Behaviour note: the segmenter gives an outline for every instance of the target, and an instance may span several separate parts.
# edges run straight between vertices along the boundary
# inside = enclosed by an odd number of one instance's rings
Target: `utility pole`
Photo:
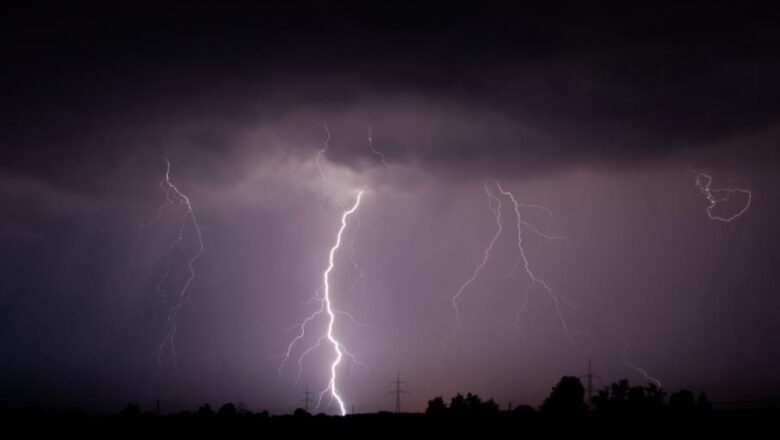
[[[586,375],[580,377],[586,378],[586,382],[587,404],[589,409],[592,409],[593,403],[594,383],[594,379],[600,379],[600,375],[594,375],[592,371],[592,365],[590,357],[588,360],[588,371]]]
[[[406,394],[409,392],[402,388],[402,385],[406,385],[406,382],[400,380],[400,369],[397,373],[397,380],[392,382],[389,384],[395,388],[387,393],[395,395],[395,407],[394,411],[396,414],[401,413],[401,394]]]
[[[309,391],[309,385],[307,381],[306,385],[306,389],[303,393],[303,398],[301,401],[304,405],[304,410],[309,413],[309,404],[311,401],[314,393]]]

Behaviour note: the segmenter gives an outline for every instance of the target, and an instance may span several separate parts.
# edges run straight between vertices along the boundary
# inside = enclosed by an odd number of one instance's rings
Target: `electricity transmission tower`
[[[313,402],[313,397],[314,393],[309,391],[309,385],[307,381],[306,386],[306,390],[302,393],[303,397],[299,402],[304,404],[303,409],[307,412],[309,412],[309,405],[312,400]]]
[[[579,377],[586,378],[586,382],[587,404],[589,409],[592,409],[593,403],[593,395],[595,388],[594,383],[594,379],[600,380],[600,375],[593,375],[592,368],[591,359],[588,359],[588,369],[587,374]]]
[[[403,389],[403,386],[408,384],[404,381],[400,381],[400,369],[397,373],[397,379],[389,384],[394,388],[386,394],[395,394],[395,404],[394,413],[401,413],[401,394],[408,394],[408,391]]]

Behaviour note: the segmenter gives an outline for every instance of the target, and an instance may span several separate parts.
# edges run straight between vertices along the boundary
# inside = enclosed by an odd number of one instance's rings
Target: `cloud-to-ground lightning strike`
[[[341,361],[342,355],[341,343],[335,337],[333,331],[336,317],[332,306],[330,292],[330,274],[335,266],[334,257],[341,244],[343,231],[346,229],[348,217],[356,211],[360,204],[364,191],[362,190],[358,192],[354,205],[348,210],[343,213],[341,221],[341,226],[337,234],[336,244],[330,249],[328,266],[323,274],[323,296],[327,312],[329,319],[327,331],[327,337],[333,346],[336,353],[336,358],[331,365],[331,375],[328,387],[325,391],[330,390],[332,396],[337,402],[340,409],[341,415],[346,415],[346,411],[344,402],[337,389],[337,368]]]
[[[472,275],[461,285],[452,298],[452,305],[455,313],[456,325],[452,333],[447,336],[444,341],[444,346],[446,347],[447,342],[460,332],[461,322],[460,312],[458,303],[465,290],[476,280],[482,270],[489,260],[494,245],[502,233],[501,214],[501,202],[492,192],[485,181],[484,185],[484,190],[488,198],[488,205],[495,215],[497,230],[483,251],[483,257],[472,273]]]
[[[300,331],[289,345],[279,368],[280,372],[286,362],[290,357],[296,344],[306,336],[306,326],[318,317],[324,314],[327,321],[327,325],[325,333],[319,337],[315,343],[305,349],[298,361],[298,371],[296,382],[299,380],[302,367],[302,360],[325,341],[329,342],[332,346],[336,357],[330,366],[330,376],[327,387],[319,394],[318,407],[324,395],[330,391],[331,398],[337,402],[340,415],[346,415],[346,407],[344,401],[338,390],[338,377],[337,370],[344,356],[350,357],[354,363],[358,363],[354,355],[348,351],[335,335],[334,328],[336,324],[336,317],[343,314],[351,318],[355,322],[351,315],[338,310],[333,306],[330,282],[330,276],[335,267],[335,257],[342,244],[344,232],[348,225],[348,220],[358,209],[365,191],[361,189],[357,194],[354,204],[347,210],[342,213],[340,227],[336,234],[336,240],[328,255],[328,264],[322,275],[322,286],[317,290],[322,292],[322,296],[314,299],[320,301],[320,308],[305,318],[299,327]]]
[[[573,346],[577,346],[561,308],[562,303],[574,308],[576,307],[569,301],[550,287],[547,282],[536,276],[532,270],[523,245],[523,227],[527,227],[531,224],[523,220],[520,211],[520,206],[526,206],[533,207],[537,205],[524,205],[517,201],[512,193],[503,189],[499,181],[495,181],[496,186],[500,193],[509,198],[512,202],[516,219],[517,237],[517,244],[520,256],[520,261],[525,273],[531,281],[525,292],[526,302],[531,289],[535,286],[539,286],[545,291],[552,301],[564,332]],[[528,228],[533,232],[539,231],[535,228]],[[543,238],[548,236],[540,233]]]
[[[623,341],[623,346],[621,351],[621,355],[623,363],[626,366],[633,369],[639,373],[647,380],[653,383],[660,388],[663,386],[660,380],[652,376],[643,368],[639,366],[628,361],[627,352],[630,346],[629,341],[622,337],[619,338]]]
[[[152,263],[161,259],[165,258],[165,269],[156,287],[157,291],[161,293],[163,301],[168,307],[168,314],[166,322],[167,329],[164,337],[158,346],[157,353],[157,359],[160,369],[167,354],[176,363],[175,338],[177,334],[177,320],[179,312],[186,302],[190,293],[190,288],[196,277],[194,265],[205,249],[201,228],[194,211],[190,198],[180,190],[172,181],[170,176],[171,166],[170,161],[165,158],[166,168],[165,174],[159,185],[167,200],[161,205],[155,218],[140,225],[139,229],[143,227],[147,227],[161,219],[165,206],[183,205],[184,211],[177,235],[168,247],[166,252],[154,259]],[[194,252],[187,260],[187,277],[172,302],[169,299],[165,286],[169,278],[171,261],[176,248],[183,248],[188,226],[193,229],[196,240],[196,247]]]
[[[710,219],[723,222],[730,222],[740,217],[747,212],[750,206],[752,197],[752,192],[748,189],[736,187],[728,188],[715,188],[711,187],[713,179],[711,175],[700,171],[694,171],[696,175],[695,185],[706,198],[709,203],[706,209],[707,214]],[[721,203],[727,202],[734,193],[744,194],[747,198],[744,206],[737,212],[730,216],[725,217],[717,214],[713,214],[713,210]]]

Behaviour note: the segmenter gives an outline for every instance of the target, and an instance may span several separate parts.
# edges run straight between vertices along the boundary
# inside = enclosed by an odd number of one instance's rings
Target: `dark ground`
[[[573,416],[554,415],[535,412],[523,413],[501,412],[479,415],[452,415],[433,416],[422,414],[399,414],[385,413],[353,415],[344,417],[328,416],[269,416],[265,414],[241,414],[230,416],[200,416],[194,413],[165,416],[142,414],[107,416],[93,416],[77,413],[46,415],[32,411],[9,412],[2,415],[2,422],[7,431],[28,435],[63,435],[83,437],[139,437],[158,436],[163,437],[238,436],[248,438],[278,438],[282,436],[307,437],[317,435],[369,438],[400,435],[462,437],[482,438],[486,436],[519,437],[535,435],[582,435],[624,438],[679,435],[700,437],[704,435],[723,435],[775,437],[780,410],[715,410],[699,414],[608,415],[584,414]]]

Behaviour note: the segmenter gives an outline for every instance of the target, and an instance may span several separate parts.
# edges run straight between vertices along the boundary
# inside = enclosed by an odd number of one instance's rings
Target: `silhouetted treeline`
[[[665,411],[676,413],[706,412],[713,409],[706,394],[702,391],[696,398],[690,390],[680,390],[671,394],[666,400],[667,393],[655,384],[651,383],[646,386],[630,386],[627,380],[621,380],[601,390],[593,399],[594,411],[612,413],[655,413]]]
[[[478,396],[469,392],[466,396],[458,394],[451,399],[449,406],[446,405],[442,397],[436,397],[428,403],[426,414],[431,415],[439,415],[448,413],[459,414],[484,414],[497,412],[499,409],[498,405],[491,399],[484,401]]]
[[[381,437],[392,435],[471,436],[518,436],[522,433],[565,434],[596,434],[602,437],[687,434],[723,435],[730,432],[744,437],[746,431],[759,430],[774,433],[778,411],[713,410],[706,394],[680,390],[670,394],[654,384],[633,386],[625,379],[600,389],[588,406],[585,387],[577,377],[563,377],[537,409],[527,405],[508,406],[503,411],[493,399],[484,400],[476,394],[457,394],[447,401],[441,396],[431,399],[424,414],[395,414],[384,412],[337,417],[321,414],[313,415],[298,407],[291,415],[272,416],[266,411],[254,413],[229,402],[216,409],[206,403],[195,410],[163,415],[148,410],[144,411],[136,404],[129,404],[116,415],[98,416],[81,413],[47,414],[37,411],[7,411],[0,413],[0,423],[8,432],[19,430],[30,435],[40,434],[77,435],[81,437],[136,436],[170,436],[235,435],[257,438],[297,435]]]
[[[680,390],[671,394],[667,400],[667,393],[655,384],[651,383],[646,386],[631,386],[625,379],[605,387],[595,395],[589,405],[586,399],[586,390],[578,377],[564,376],[553,388],[550,394],[543,402],[539,409],[544,413],[562,415],[581,415],[591,412],[603,414],[655,414],[661,412],[667,412],[680,414],[711,411],[711,405],[707,396],[702,392],[696,398],[690,390]],[[499,411],[498,405],[491,399],[484,401],[477,395],[469,393],[465,396],[458,394],[451,399],[449,407],[445,402],[443,397],[436,397],[428,402],[426,415],[459,414],[485,414]],[[521,412],[534,412],[533,408],[526,405],[521,405],[514,409]]]

